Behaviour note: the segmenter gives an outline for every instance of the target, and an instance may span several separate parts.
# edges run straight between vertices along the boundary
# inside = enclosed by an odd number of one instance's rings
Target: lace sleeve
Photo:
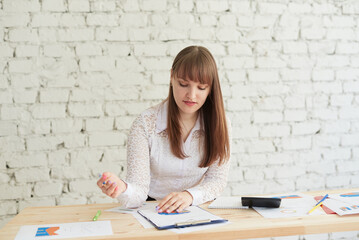
[[[219,166],[218,161],[214,163],[209,167],[204,175],[203,181],[199,184],[187,190],[193,197],[193,201],[192,205],[198,205],[203,203],[214,199],[219,196],[226,186],[227,185],[228,175],[230,164],[230,159],[223,164]],[[231,146],[231,125],[229,120],[227,120],[227,124],[228,128],[230,144]]]
[[[149,190],[150,180],[150,166],[148,132],[145,124],[142,115],[137,117],[132,126],[130,132],[128,139],[127,146],[127,176],[126,181],[127,185],[127,189],[124,193],[120,194],[118,198],[121,204],[126,207],[139,207],[142,203],[146,201]]]

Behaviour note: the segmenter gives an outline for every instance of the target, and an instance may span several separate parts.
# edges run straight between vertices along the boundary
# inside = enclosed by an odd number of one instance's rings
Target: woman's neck
[[[181,113],[180,116],[180,121],[183,123],[189,124],[193,123],[194,124],[196,122],[198,114],[198,112],[194,112],[196,113],[184,114],[186,113]]]
[[[179,119],[180,121],[182,133],[182,138],[183,142],[185,142],[194,126],[198,116],[198,112],[191,114],[181,114]]]

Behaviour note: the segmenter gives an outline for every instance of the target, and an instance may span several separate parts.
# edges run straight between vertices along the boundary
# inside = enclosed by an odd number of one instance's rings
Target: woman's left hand
[[[192,204],[193,200],[193,198],[191,194],[187,191],[182,191],[184,192],[172,192],[159,202],[158,207],[158,212],[165,212],[169,213],[174,211],[181,212],[186,208]]]

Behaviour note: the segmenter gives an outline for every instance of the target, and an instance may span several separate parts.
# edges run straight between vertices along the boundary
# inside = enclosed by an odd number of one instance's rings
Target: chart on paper
[[[95,222],[88,222],[66,223],[57,224],[39,225],[30,225],[22,226],[16,236],[15,240],[21,240],[56,239],[62,239],[80,237],[100,236],[109,235],[113,235],[111,223],[110,221],[97,221]]]

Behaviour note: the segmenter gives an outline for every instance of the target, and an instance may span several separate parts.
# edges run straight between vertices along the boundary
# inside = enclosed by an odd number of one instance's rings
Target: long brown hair
[[[224,108],[217,67],[214,59],[211,53],[206,48],[199,46],[189,46],[180,51],[174,60],[172,67],[172,72],[171,77],[178,77],[183,79],[187,79],[209,85],[210,91],[204,104],[199,110],[203,120],[204,138],[204,154],[199,167],[208,167],[219,159],[219,164],[222,164],[229,159],[230,155],[229,137]],[[170,85],[168,100],[168,106],[167,131],[170,143],[172,153],[177,157],[183,159],[187,157],[183,152],[182,143],[181,132],[181,127],[179,121],[179,110],[174,98],[172,86]]]

